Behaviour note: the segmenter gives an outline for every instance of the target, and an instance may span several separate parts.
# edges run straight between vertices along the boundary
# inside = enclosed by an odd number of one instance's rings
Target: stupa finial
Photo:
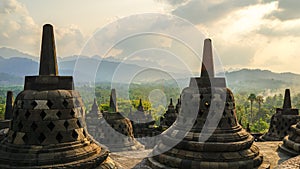
[[[117,112],[118,110],[117,105],[116,90],[114,89],[111,90],[110,101],[110,105],[109,105],[113,112]]]
[[[40,66],[39,71],[39,75],[53,76],[57,76],[58,74],[58,70],[56,54],[55,41],[54,37],[53,26],[49,24],[45,24],[43,27],[42,42],[41,47]]]
[[[212,46],[211,39],[205,39],[204,42],[203,55],[201,71],[201,77],[206,77],[213,78],[214,76],[214,66],[213,59]]]
[[[139,102],[139,104],[137,108],[138,111],[143,112],[144,110],[142,102],[142,99],[140,99]]]
[[[283,105],[283,109],[290,109],[291,107],[291,102],[290,91],[291,90],[287,89],[285,91],[284,101]]]
[[[5,120],[13,119],[12,118],[13,110],[13,92],[11,91],[7,91],[6,105],[5,112]]]

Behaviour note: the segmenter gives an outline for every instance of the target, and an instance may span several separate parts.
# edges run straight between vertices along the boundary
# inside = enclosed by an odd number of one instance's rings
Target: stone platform
[[[277,150],[279,144],[282,144],[282,141],[270,141],[268,142],[256,142],[254,143],[260,150],[266,160],[270,162],[270,169],[294,169],[299,168],[300,156],[293,158],[291,158],[285,154]],[[144,165],[145,161],[143,161],[143,156],[145,156],[150,153],[153,149],[147,149],[149,150],[137,151],[131,151],[111,153],[111,155],[110,155],[117,163],[122,164],[122,168],[125,169],[132,169],[130,168],[139,169],[147,169],[147,165]]]

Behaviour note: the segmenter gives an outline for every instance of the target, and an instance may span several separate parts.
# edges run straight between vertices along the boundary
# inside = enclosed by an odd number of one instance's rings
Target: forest
[[[120,84],[116,84],[117,96],[118,106],[119,110],[127,114],[131,111],[134,112],[139,104],[139,99],[142,99],[142,101],[145,111],[151,112],[152,117],[157,121],[156,125],[159,125],[159,120],[166,110],[169,103],[170,98],[173,98],[173,104],[176,105],[181,91],[178,87],[173,85],[149,84],[132,84],[128,85]],[[269,123],[272,115],[276,112],[276,108],[281,108],[283,104],[283,100],[284,90],[281,93],[265,96],[258,93],[241,91],[234,94],[236,106],[236,114],[239,122],[245,129],[248,123],[250,126],[251,132],[258,132],[262,133],[267,131],[269,127]],[[111,84],[107,83],[102,83],[100,84],[96,84],[95,87],[85,86],[75,87],[80,93],[86,106],[87,114],[89,111],[95,97],[99,106],[100,110],[109,110],[109,100],[111,88]],[[4,118],[6,95],[7,90],[12,90],[15,98],[19,92],[23,90],[23,86],[6,86],[4,87],[0,87],[0,119]],[[293,108],[300,108],[300,93],[291,93],[292,105]]]

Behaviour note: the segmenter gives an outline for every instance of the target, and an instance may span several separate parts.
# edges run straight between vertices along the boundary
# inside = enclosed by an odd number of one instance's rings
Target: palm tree
[[[248,96],[248,100],[250,101],[250,106],[251,120],[251,125],[253,121],[253,103],[256,99],[256,95],[252,93]]]
[[[261,109],[261,105],[264,101],[264,100],[263,96],[260,95],[255,98],[257,99],[255,99],[259,106],[258,109],[260,110],[258,111],[259,113]]]

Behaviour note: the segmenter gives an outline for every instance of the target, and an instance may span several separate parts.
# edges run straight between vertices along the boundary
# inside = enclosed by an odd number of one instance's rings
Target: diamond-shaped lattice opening
[[[54,122],[50,122],[47,126],[50,130],[51,132],[55,126],[53,123]]]
[[[65,108],[69,107],[68,106],[68,102],[64,99],[63,103],[62,103]]]
[[[64,127],[67,129],[69,125],[69,122],[66,120],[64,123]]]
[[[31,102],[31,105],[33,109],[38,105],[36,101],[32,101],[34,102]],[[24,103],[23,102],[23,104],[24,104]]]
[[[42,133],[41,133],[38,138],[39,142],[42,143],[46,138],[44,134]]]
[[[25,114],[25,118],[28,119],[31,114],[31,113],[27,110]]]
[[[80,120],[77,120],[77,124],[80,129],[82,126]]]
[[[234,115],[234,111],[232,109],[231,111],[231,115]]]
[[[204,97],[201,93],[200,98],[201,99],[205,98]]]
[[[228,118],[228,124],[231,125],[232,123],[232,122],[231,118]]]
[[[50,110],[53,105],[52,101],[50,100],[48,100],[47,103],[46,103],[49,108]]]
[[[31,125],[31,128],[34,132],[36,130],[38,126],[37,125],[34,121]]]
[[[63,137],[60,133],[60,131],[56,136],[56,140],[59,142],[61,142],[63,138]]]
[[[16,110],[15,113],[15,114],[16,119],[19,115],[19,110]]]
[[[62,114],[59,110],[56,114],[57,117],[60,118]]]
[[[40,113],[41,118],[44,119],[47,114],[43,111]]]
[[[14,132],[12,136],[12,140],[14,140],[16,137],[16,132]]]
[[[23,109],[24,105],[24,101],[21,101],[21,109]]]
[[[20,131],[23,127],[23,125],[21,121],[18,123],[18,127]]]
[[[74,131],[73,129],[72,133],[72,137],[75,139],[79,138],[78,137],[78,134],[75,129]]]
[[[70,114],[73,118],[75,114],[75,113],[73,109],[70,111]]]
[[[28,137],[26,133],[22,138],[22,139],[24,142],[25,143],[29,142],[28,141]]]
[[[226,103],[226,107],[229,107],[230,106],[228,102]]]
[[[85,138],[87,135],[85,130],[83,130],[83,134]]]
[[[225,112],[227,111],[223,111],[223,117],[225,117],[227,113]]]
[[[79,100],[76,99],[75,104],[76,105],[78,106],[76,107],[80,107],[80,103]]]

